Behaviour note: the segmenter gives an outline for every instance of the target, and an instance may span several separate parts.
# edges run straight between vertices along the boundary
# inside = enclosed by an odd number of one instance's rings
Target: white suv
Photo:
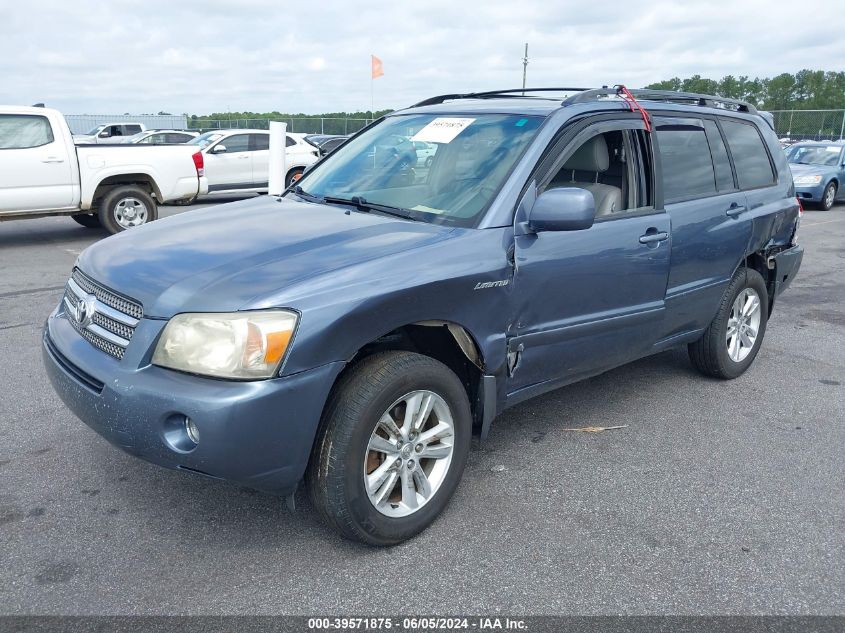
[[[265,193],[268,189],[269,171],[269,132],[265,130],[218,130],[207,132],[187,143],[199,146],[204,155],[205,172],[209,185],[208,190],[210,194],[218,193],[251,192]],[[306,141],[303,134],[288,133],[286,141],[286,170],[285,185],[288,186],[302,175],[305,168],[317,161],[319,156],[318,148]]]

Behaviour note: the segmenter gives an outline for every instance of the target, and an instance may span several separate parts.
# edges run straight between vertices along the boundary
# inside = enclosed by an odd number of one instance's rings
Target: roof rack
[[[486,91],[481,92],[448,94],[431,97],[415,104],[410,107],[419,107],[438,104],[442,103],[448,100],[469,99],[480,99],[493,98],[502,96],[534,98],[524,93],[549,92],[582,92],[591,90],[587,88],[559,87],[545,87],[543,88],[520,88]]]
[[[753,114],[758,114],[755,106],[747,102],[740,100],[696,93],[680,92],[661,90],[639,89],[630,89],[629,92],[634,96],[644,100],[689,103],[693,103],[702,107],[718,107],[717,103],[723,106],[735,106],[738,111]],[[566,99],[562,105],[568,105],[593,101],[605,97],[617,97],[617,87],[588,90],[583,91]]]

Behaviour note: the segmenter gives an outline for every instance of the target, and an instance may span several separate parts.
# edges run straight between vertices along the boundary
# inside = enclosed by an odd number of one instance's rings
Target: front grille
[[[143,315],[143,309],[141,305],[133,300],[117,294],[108,289],[91,279],[80,270],[75,267],[72,273],[72,279],[87,293],[95,295],[98,300],[107,305],[119,311],[136,319],[140,319]]]
[[[95,347],[117,359],[122,359],[139,320],[143,314],[143,307],[134,300],[121,296],[91,279],[78,269],[74,269],[71,278],[67,284],[63,301],[68,320],[80,335]]]

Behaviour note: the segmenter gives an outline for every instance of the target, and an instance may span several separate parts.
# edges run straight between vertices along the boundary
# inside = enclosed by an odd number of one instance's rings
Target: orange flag
[[[377,57],[371,54],[371,67],[372,79],[380,77],[384,75],[383,62]]]

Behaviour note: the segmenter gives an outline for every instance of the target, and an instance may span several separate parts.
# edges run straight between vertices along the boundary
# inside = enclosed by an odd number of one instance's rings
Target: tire
[[[114,188],[105,195],[99,205],[99,218],[101,223],[109,232],[113,234],[154,221],[158,216],[156,202],[146,190],[136,185],[128,185]],[[130,214],[130,210],[135,212]]]
[[[837,190],[837,185],[835,182],[831,182],[825,187],[819,206],[819,208],[826,211],[831,209],[835,201]]]
[[[749,268],[742,268],[735,274],[724,294],[717,314],[700,339],[688,346],[689,357],[694,367],[706,375],[724,379],[734,379],[744,373],[754,361],[764,338],[768,316],[768,293],[762,276],[756,270]],[[749,310],[749,317],[742,317],[739,332],[734,324],[738,305],[746,305],[749,298],[753,299],[756,295],[758,302],[756,308]],[[736,333],[729,338],[729,326]],[[742,324],[746,324],[746,330],[741,329]],[[756,336],[751,336],[751,331],[756,331]],[[752,345],[745,344],[750,340]]]
[[[73,220],[84,227],[89,228],[99,228],[102,226],[98,215],[94,214],[77,214],[71,216]]]
[[[295,168],[288,172],[287,177],[285,183],[285,188],[289,187],[303,174],[304,170],[301,168]]]
[[[377,546],[393,545],[413,537],[431,524],[446,506],[458,484],[467,461],[472,427],[469,401],[461,381],[447,366],[429,357],[409,352],[386,352],[372,355],[343,375],[334,389],[325,410],[306,475],[306,481],[311,501],[326,522],[346,538]],[[413,402],[432,402],[418,438],[404,434],[413,424],[403,422],[408,406],[406,396]],[[379,422],[389,416],[396,423],[396,437],[403,451],[384,438],[392,437]],[[374,486],[372,499],[364,481],[368,476],[377,481],[379,467],[384,474],[383,484]],[[371,449],[372,443],[380,439],[395,455]],[[427,433],[443,437],[422,445]],[[440,454],[440,458],[428,459],[422,456],[429,452]],[[426,473],[423,482],[417,479],[418,471]],[[437,433],[431,430],[435,427],[445,429]],[[427,497],[423,483],[430,487]],[[449,437],[449,417],[453,426]],[[384,498],[379,502],[376,493]]]

